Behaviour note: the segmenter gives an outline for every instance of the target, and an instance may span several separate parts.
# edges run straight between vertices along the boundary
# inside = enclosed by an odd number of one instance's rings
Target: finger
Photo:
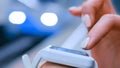
[[[85,23],[86,25],[89,29],[94,25],[95,21],[95,15],[97,11],[102,5],[103,0],[89,0],[84,3],[83,4],[81,7],[73,7],[69,8],[70,13],[74,15],[75,16],[82,16],[87,15],[87,21]],[[88,23],[88,21],[89,21],[89,22]]]
[[[102,7],[103,0],[88,0],[87,2],[83,3],[82,8],[82,12],[81,10],[82,14],[83,15],[87,15],[85,14],[89,15],[90,21],[89,23],[91,23],[89,26],[88,23],[85,23],[86,25],[89,29],[95,24],[96,20],[97,19],[96,14],[100,8],[101,7]]]
[[[119,24],[120,20],[120,16],[115,15],[111,14],[107,14],[103,16],[94,26],[90,31],[88,35],[90,39],[88,44],[86,48],[86,49],[90,49],[94,47],[102,38],[108,34],[109,31],[110,33],[110,30],[116,26],[119,26],[120,28],[120,22]]]
[[[73,68],[68,66],[67,66],[54,63],[48,62],[47,61],[44,65],[43,64],[41,68]]]
[[[70,13],[75,16],[81,16],[82,7],[70,7],[69,10]]]

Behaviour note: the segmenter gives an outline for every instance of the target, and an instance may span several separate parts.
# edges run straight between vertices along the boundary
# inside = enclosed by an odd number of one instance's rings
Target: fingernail
[[[91,27],[91,20],[89,15],[87,14],[86,14],[81,17],[81,18],[83,22],[84,22],[87,27]]]
[[[78,8],[74,6],[72,7],[70,7],[69,10],[73,10]]]
[[[83,49],[87,49],[86,48],[89,42],[90,38],[88,37],[82,42],[81,46]]]

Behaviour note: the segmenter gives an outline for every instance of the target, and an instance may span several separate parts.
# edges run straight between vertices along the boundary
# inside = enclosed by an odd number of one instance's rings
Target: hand
[[[111,0],[88,0],[88,1],[84,3],[81,7],[75,8],[70,8],[70,11],[73,15],[78,16],[82,16],[88,14],[90,19],[91,20],[87,19],[88,21],[85,23],[89,30],[90,30],[88,36],[90,39],[88,44],[86,48],[87,49],[91,49],[92,51],[92,56],[94,57],[98,64],[99,68],[120,68],[120,52],[119,54],[120,48],[120,35],[119,37],[120,33],[120,16],[116,15],[115,12],[115,11],[110,1]],[[56,68],[59,68],[55,66],[57,65],[55,63],[55,65],[49,64],[52,66]],[[44,65],[47,66],[47,64]],[[65,66],[61,67],[64,68],[64,67]]]
[[[87,22],[86,25],[90,30],[88,36],[90,39],[88,44],[86,48],[87,49],[92,49],[92,55],[96,60],[98,64],[99,68],[120,68],[120,52],[119,54],[120,50],[120,35],[119,37],[120,33],[120,16],[115,14],[115,10],[114,10],[110,1],[111,0],[89,0],[83,4],[82,7],[75,8],[71,8],[70,11],[72,14],[77,16],[87,14],[90,16],[91,23]]]

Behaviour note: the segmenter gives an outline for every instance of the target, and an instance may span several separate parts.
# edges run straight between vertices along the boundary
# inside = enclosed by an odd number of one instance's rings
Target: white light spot
[[[43,13],[40,18],[41,21],[44,25],[49,26],[55,26],[58,22],[58,18],[56,14],[54,13]]]
[[[25,22],[26,18],[26,16],[24,12],[20,11],[12,11],[14,12],[10,13],[9,17],[9,21],[14,24],[23,24]]]

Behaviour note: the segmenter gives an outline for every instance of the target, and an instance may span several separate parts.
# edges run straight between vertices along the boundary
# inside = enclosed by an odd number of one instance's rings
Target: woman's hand
[[[120,35],[119,37],[120,33],[120,16],[112,14],[109,14],[102,16],[100,19],[93,27],[90,31],[89,34],[90,40],[87,47],[85,48],[89,49],[92,48],[92,54],[94,58],[95,58],[99,65],[99,68],[120,68],[120,52],[119,54],[120,50]]]
[[[90,30],[88,36],[90,39],[87,46],[86,45],[86,49],[91,49],[92,51],[92,56],[94,57],[98,64],[99,68],[120,68],[120,39],[120,16],[115,14],[115,11],[110,1],[111,0],[87,0],[81,7],[71,8],[69,9],[72,14],[76,16],[82,16],[86,15],[87,17],[86,21],[85,23],[89,30]],[[46,64],[43,66],[43,68],[47,68],[48,67],[44,67],[45,66],[49,66],[49,68],[50,68],[51,65],[52,67],[53,68],[60,68],[55,66],[57,65],[56,64],[52,64],[48,65]],[[60,67],[62,68],[64,68],[64,66]],[[59,66],[58,64],[57,66]]]
[[[120,35],[119,37],[120,33],[120,16],[115,14],[115,12],[110,1],[111,0],[89,0],[85,3],[84,3],[82,7],[74,8],[70,8],[70,12],[74,15],[78,15],[76,16],[88,14],[90,17],[90,20],[92,21],[88,22],[88,21],[85,23],[86,25],[90,30],[88,36],[90,39],[88,44],[86,48],[87,49],[92,49],[92,55],[96,60],[98,64],[99,68],[120,68],[120,52],[119,54],[120,50]],[[88,20],[89,20],[89,19],[85,19]]]

